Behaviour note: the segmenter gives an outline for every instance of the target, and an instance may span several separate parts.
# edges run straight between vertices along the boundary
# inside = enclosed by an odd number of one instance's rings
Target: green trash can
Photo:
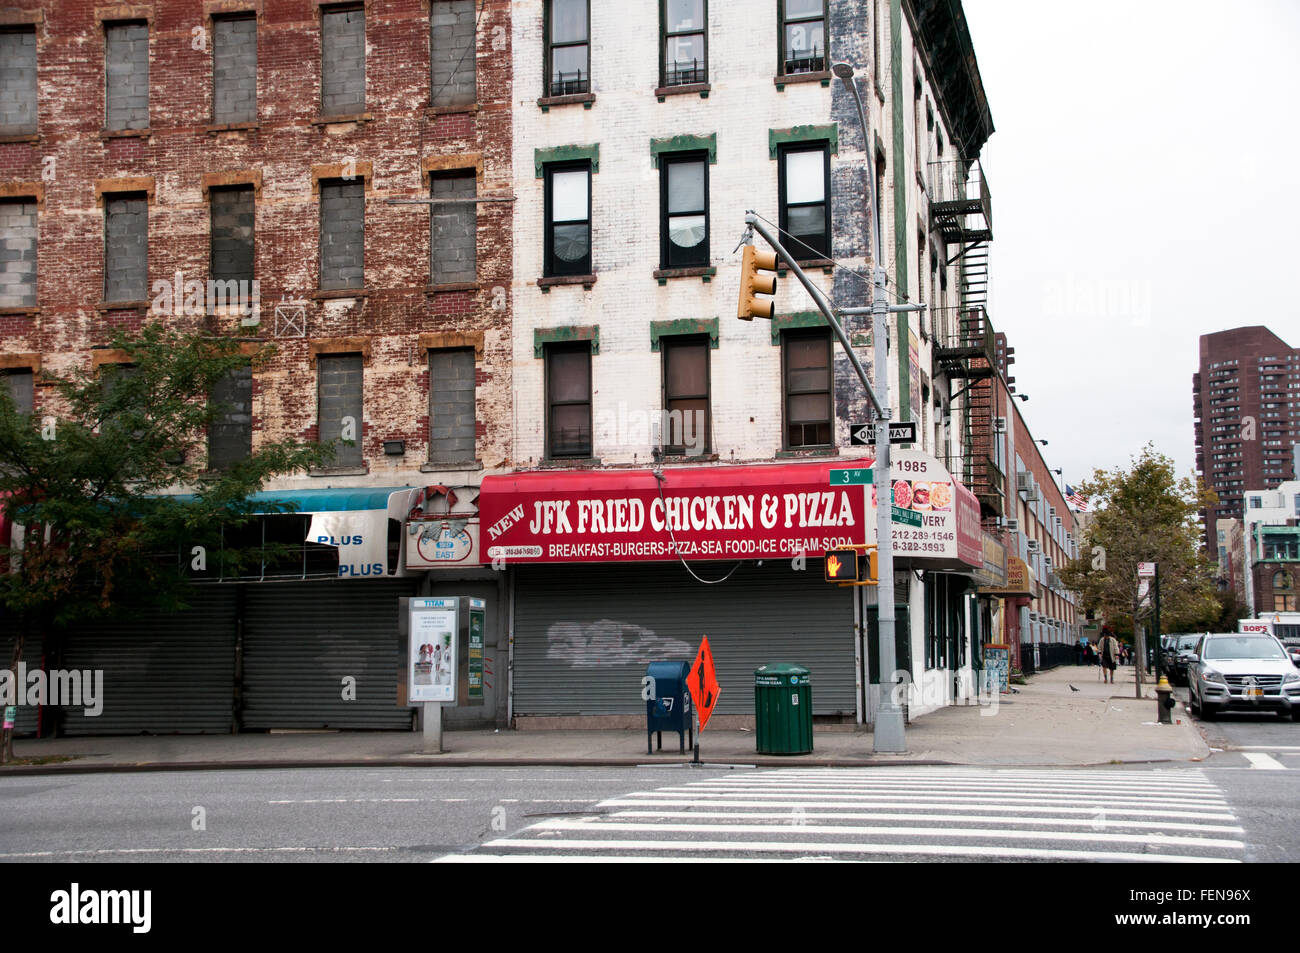
[[[808,670],[800,666],[782,663],[763,665],[755,670],[756,751],[761,754],[810,754],[813,749],[811,686]]]

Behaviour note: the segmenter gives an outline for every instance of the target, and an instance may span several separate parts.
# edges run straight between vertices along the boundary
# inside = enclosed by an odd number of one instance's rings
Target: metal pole
[[[888,323],[889,307],[885,290],[885,272],[881,259],[881,237],[877,228],[875,174],[870,127],[860,94],[853,76],[853,67],[846,63],[836,63],[832,68],[850,92],[857,108],[862,132],[867,176],[867,233],[873,237],[870,249],[873,275],[871,305],[874,344],[875,406],[877,412],[875,482],[877,500],[878,570],[878,646],[881,696],[873,727],[873,749],[877,752],[905,752],[906,748],[903,710],[894,697],[896,667],[895,618],[892,537],[892,481],[890,477],[889,423],[892,413],[889,404]]]

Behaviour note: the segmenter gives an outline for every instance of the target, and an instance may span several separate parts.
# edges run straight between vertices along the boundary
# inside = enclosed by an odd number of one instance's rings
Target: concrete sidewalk
[[[847,726],[817,726],[812,754],[781,757],[757,756],[752,731],[706,730],[701,737],[701,761],[772,766],[862,766],[900,764],[1055,766],[1199,760],[1210,750],[1179,705],[1174,711],[1175,725],[1158,725],[1155,696],[1148,686],[1143,700],[1134,699],[1133,667],[1120,668],[1114,686],[1099,683],[1096,667],[1065,666],[1033,677],[991,706],[946,707],[915,719],[907,728],[907,754],[874,755],[871,732]],[[21,762],[0,768],[0,776],[37,773],[254,767],[541,765],[630,765],[681,762],[691,756],[679,754],[676,735],[664,734],[664,751],[647,756],[644,731],[576,730],[475,730],[444,733],[444,754],[421,754],[421,734],[406,732],[286,732],[231,735],[185,735],[17,740],[14,752]],[[20,763],[38,758],[45,763]]]

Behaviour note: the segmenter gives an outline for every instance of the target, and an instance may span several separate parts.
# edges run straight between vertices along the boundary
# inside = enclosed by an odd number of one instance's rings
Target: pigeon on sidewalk
[[[1080,690],[1071,684],[1067,683],[1072,692],[1077,692]]]

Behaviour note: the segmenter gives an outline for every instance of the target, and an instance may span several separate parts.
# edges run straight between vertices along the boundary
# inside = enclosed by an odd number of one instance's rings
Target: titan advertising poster
[[[410,703],[427,702],[456,703],[457,672],[458,614],[459,602],[458,598],[412,598],[409,603],[410,623],[408,670],[408,699]]]

